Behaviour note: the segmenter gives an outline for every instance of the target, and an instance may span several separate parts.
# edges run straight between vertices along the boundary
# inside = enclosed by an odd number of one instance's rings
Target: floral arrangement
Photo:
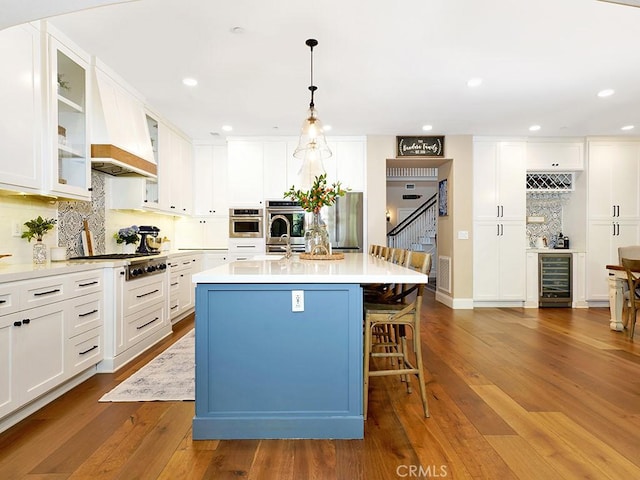
[[[26,238],[30,242],[34,236],[39,241],[41,241],[44,234],[46,234],[49,230],[53,229],[55,224],[56,224],[57,220],[53,218],[45,219],[40,216],[36,218],[28,221],[23,224],[29,229],[21,234],[21,238]]]
[[[313,185],[309,191],[303,191],[292,186],[288,191],[284,193],[284,198],[290,198],[295,201],[298,201],[303,209],[308,212],[319,213],[322,206],[329,206],[333,205],[338,197],[345,195],[349,189],[343,189],[340,182],[336,182],[327,187],[326,178],[326,173],[315,177]]]
[[[138,234],[139,230],[138,226],[134,225],[128,227],[122,228],[115,233],[114,237],[119,245],[123,243],[128,244],[133,244],[138,242],[139,238]]]

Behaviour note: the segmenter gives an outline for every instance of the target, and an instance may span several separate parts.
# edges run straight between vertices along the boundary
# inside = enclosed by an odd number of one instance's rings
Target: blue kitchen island
[[[233,262],[193,275],[196,288],[196,411],[193,423],[193,439],[329,438],[358,439],[364,436],[363,404],[362,283],[428,283],[426,276],[365,254],[347,254],[343,260],[302,260],[295,256],[289,259],[267,256],[253,260]]]

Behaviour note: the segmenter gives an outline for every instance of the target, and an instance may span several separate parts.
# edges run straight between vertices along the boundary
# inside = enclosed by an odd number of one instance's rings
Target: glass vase
[[[47,246],[43,243],[41,239],[38,239],[33,247],[33,264],[43,264],[47,262]]]
[[[122,253],[125,254],[131,254],[136,252],[137,244],[135,243],[124,243],[122,246]]]
[[[313,212],[310,216],[310,221],[305,230],[305,234],[304,238],[305,242],[305,252],[314,255],[328,255],[330,252],[330,245],[329,236],[326,225],[322,223],[319,213]]]

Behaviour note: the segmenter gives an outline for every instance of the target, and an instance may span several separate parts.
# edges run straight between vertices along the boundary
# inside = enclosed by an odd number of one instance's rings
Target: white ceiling
[[[314,83],[319,87],[315,103],[322,121],[333,126],[332,135],[373,134],[391,135],[422,134],[421,125],[433,124],[433,134],[532,135],[527,128],[534,123],[542,126],[537,136],[639,135],[640,119],[640,8],[589,0],[314,0],[140,0],[70,13],[52,19],[52,23],[90,53],[99,57],[146,97],[148,104],[195,139],[207,140],[225,124],[233,125],[232,135],[296,135],[309,103],[309,50],[304,43],[307,38],[318,38],[319,44],[314,51]],[[185,76],[197,78],[199,85],[191,89],[180,83]],[[467,88],[467,81],[474,76],[484,79],[481,87]],[[605,88],[616,89],[613,96],[599,99],[595,93]],[[633,123],[635,129],[625,134],[620,128]],[[243,34],[230,33],[233,26],[245,29]]]

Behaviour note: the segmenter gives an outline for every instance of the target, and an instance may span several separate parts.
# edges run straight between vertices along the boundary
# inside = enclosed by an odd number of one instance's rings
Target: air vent
[[[451,293],[451,257],[447,256],[438,256],[437,279],[437,283],[438,289],[447,293]]]
[[[526,191],[574,191],[574,173],[570,172],[566,172],[564,173],[528,173],[526,176]]]

